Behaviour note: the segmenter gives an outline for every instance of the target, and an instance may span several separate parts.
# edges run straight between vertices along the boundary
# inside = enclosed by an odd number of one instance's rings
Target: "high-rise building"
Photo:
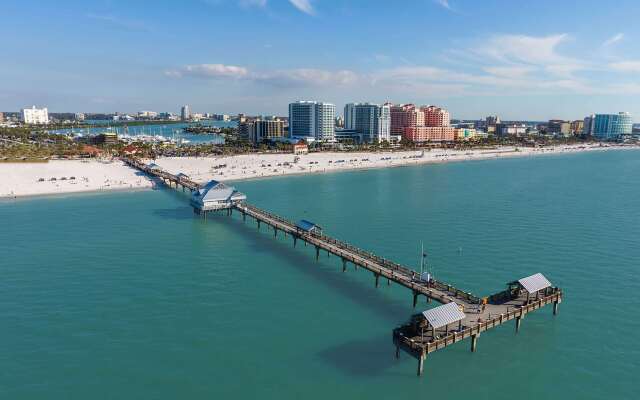
[[[571,122],[562,120],[549,120],[547,126],[547,133],[550,133],[556,135],[568,136],[571,132]]]
[[[345,106],[345,115],[349,116],[350,124],[351,128],[344,128],[348,131],[353,130],[365,142],[381,142],[390,140],[390,127],[391,123],[390,108],[388,104],[382,105],[367,103],[350,103]]]
[[[617,114],[596,114],[594,120],[594,130],[593,134],[598,138],[604,140],[618,139],[623,135],[630,135],[632,132],[632,127],[633,123],[631,115],[627,112],[621,112]]]
[[[589,135],[589,136],[593,135],[594,132],[595,114],[591,114],[591,115],[584,118],[583,127],[583,131],[581,132],[585,135]]]
[[[344,128],[348,130],[356,129],[355,128],[356,120],[355,109],[356,105],[360,103],[349,103],[345,105],[344,110]]]
[[[445,127],[450,125],[450,117],[449,112],[441,108],[434,106],[427,106],[419,108],[424,114],[425,126],[430,127]]]
[[[485,120],[486,125],[489,126],[494,126],[501,123],[499,116],[495,115],[493,116],[487,116]]]
[[[316,120],[316,139],[321,141],[330,142],[335,142],[335,117],[336,109],[335,105],[328,103],[317,103]]]
[[[190,119],[191,118],[191,114],[190,107],[187,105],[183,105],[181,109],[181,120],[185,121]]]
[[[449,114],[446,110],[433,106],[427,106],[417,109],[415,105],[411,104],[390,107],[390,131],[391,135],[400,135],[407,140],[414,142],[441,141],[454,141],[455,129],[449,125]]]
[[[328,103],[309,101],[300,101],[289,104],[289,134],[293,137],[312,137],[320,141],[331,142],[335,141],[335,105]]]
[[[258,119],[249,124],[251,125],[249,136],[250,140],[254,143],[261,143],[267,140],[271,140],[277,138],[284,137],[284,121],[277,119]]]
[[[390,142],[391,138],[390,136],[391,128],[390,104],[384,104],[379,107],[377,129],[377,136],[376,140],[379,142]]]
[[[582,120],[575,120],[571,122],[570,129],[571,134],[576,135],[578,135],[582,133],[584,128],[584,121]]]
[[[84,121],[85,119],[85,114],[83,113],[75,113],[75,117],[74,115],[76,121]]]
[[[3,122],[4,122],[4,115],[1,111],[0,113],[0,123]]]
[[[392,135],[405,135],[405,128],[420,126],[424,125],[424,114],[416,109],[415,105],[411,104],[405,104],[403,105],[394,105],[390,106],[390,130]]]
[[[32,108],[28,108],[22,109],[21,117],[23,122],[27,124],[47,124],[49,121],[48,112],[47,108],[38,109],[33,105]]]

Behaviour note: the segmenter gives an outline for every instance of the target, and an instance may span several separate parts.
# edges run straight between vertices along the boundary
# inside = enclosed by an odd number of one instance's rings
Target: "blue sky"
[[[340,108],[349,101],[433,103],[450,109],[453,118],[478,118],[495,113],[506,119],[582,118],[586,113],[628,111],[640,117],[640,25],[633,19],[640,15],[640,3],[633,0],[602,1],[418,0],[300,0],[64,1],[4,0],[0,14],[0,110],[11,111],[33,104],[47,106],[54,112],[72,111],[101,112],[152,110],[177,112],[181,104],[190,104],[195,112],[266,114],[286,114],[288,102],[303,98],[334,102]]]

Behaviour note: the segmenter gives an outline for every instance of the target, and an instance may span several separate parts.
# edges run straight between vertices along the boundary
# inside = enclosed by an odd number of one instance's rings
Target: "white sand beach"
[[[495,149],[456,150],[438,149],[428,151],[366,152],[325,152],[296,156],[292,154],[257,154],[229,156],[159,158],[154,162],[167,171],[175,174],[183,172],[199,183],[210,180],[231,181],[297,174],[320,173],[359,169],[392,167],[421,164],[557,154],[590,151],[604,151],[623,148],[639,150],[639,146],[593,145],[572,145],[541,148],[524,148],[502,147]],[[117,160],[110,161],[90,160],[56,160],[45,163],[0,163],[0,198],[9,198],[25,196],[50,195],[80,192],[137,189],[151,188],[155,182]]]
[[[167,171],[176,174],[182,172],[198,182],[205,182],[209,180],[230,181],[297,174],[320,173],[359,169],[394,167],[420,164],[531,156],[589,151],[602,151],[623,148],[639,148],[630,146],[568,145],[542,148],[526,148],[502,147],[495,149],[456,150],[436,149],[429,151],[367,152],[325,152],[302,155],[296,160],[295,154],[258,154],[223,157],[176,157],[156,159],[154,162]]]
[[[88,160],[53,160],[46,163],[0,163],[0,197],[13,197],[46,195],[93,191],[102,191],[118,189],[150,188],[153,184],[152,180],[127,166],[119,160],[110,161]]]

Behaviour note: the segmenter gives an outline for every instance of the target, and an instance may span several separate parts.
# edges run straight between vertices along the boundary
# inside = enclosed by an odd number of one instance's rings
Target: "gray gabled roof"
[[[540,272],[535,274],[518,280],[518,282],[528,293],[533,293],[551,286],[551,284]]]
[[[436,329],[454,322],[460,321],[465,318],[465,314],[460,310],[458,304],[454,302],[451,302],[422,312],[431,327],[436,328]]]

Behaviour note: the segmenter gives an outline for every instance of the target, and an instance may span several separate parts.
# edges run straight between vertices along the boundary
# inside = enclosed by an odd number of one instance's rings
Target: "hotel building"
[[[299,138],[311,137],[317,140],[327,142],[335,142],[335,105],[327,103],[312,101],[299,101],[289,104],[289,131],[291,137],[301,137]]]
[[[632,127],[633,123],[631,115],[627,112],[621,112],[617,114],[596,114],[594,119],[593,128],[593,135],[602,140],[607,140],[618,139],[624,135],[630,135],[632,132]]]
[[[22,121],[26,124],[47,124],[49,121],[48,112],[47,108],[38,109],[33,105],[32,108],[28,108],[22,109],[21,114]]]

